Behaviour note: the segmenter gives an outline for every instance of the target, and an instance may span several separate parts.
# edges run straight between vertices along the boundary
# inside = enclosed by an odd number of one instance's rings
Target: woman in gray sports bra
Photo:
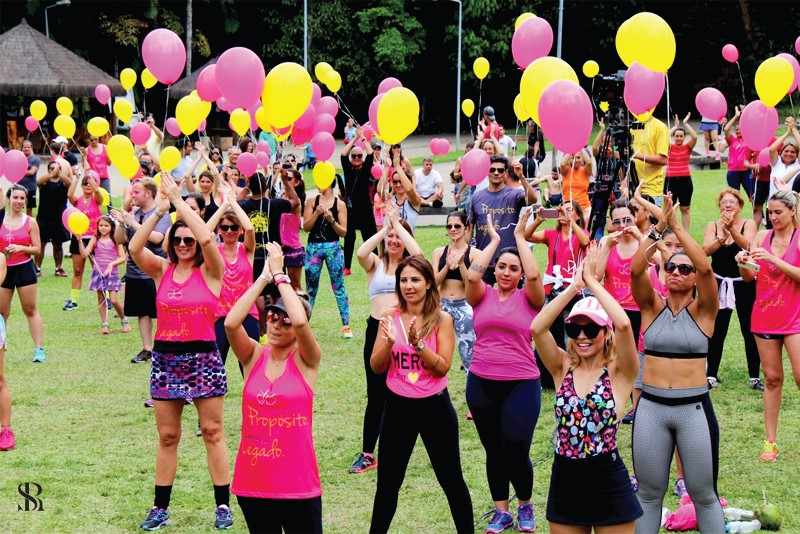
[[[671,195],[667,195],[664,200],[662,217],[646,237],[636,254],[631,268],[633,296],[641,311],[645,359],[642,394],[636,409],[632,440],[634,469],[639,483],[637,497],[645,513],[637,522],[636,533],[655,533],[659,531],[662,503],[669,480],[669,471],[673,449],[676,445],[684,467],[686,487],[696,509],[700,532],[725,532],[725,521],[716,488],[718,469],[719,429],[710,399],[705,371],[709,340],[713,331],[719,304],[717,285],[710,263],[702,248],[676,220],[677,206],[673,205]],[[675,253],[664,265],[668,295],[664,299],[654,290],[648,271],[649,262],[656,249],[655,244],[668,226],[673,231],[683,247],[683,252]]]

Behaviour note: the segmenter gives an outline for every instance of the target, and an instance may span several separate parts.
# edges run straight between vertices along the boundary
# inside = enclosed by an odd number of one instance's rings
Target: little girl
[[[109,300],[122,321],[122,332],[127,333],[131,331],[128,319],[124,315],[123,308],[117,297],[121,284],[118,267],[126,262],[126,256],[122,245],[115,242],[112,236],[114,224],[110,216],[104,214],[98,220],[96,233],[85,247],[79,240],[81,256],[85,259],[94,252],[92,263],[92,272],[89,290],[97,291],[98,308],[102,322],[101,334],[110,334],[107,317],[108,309],[106,302],[105,291],[109,292]]]

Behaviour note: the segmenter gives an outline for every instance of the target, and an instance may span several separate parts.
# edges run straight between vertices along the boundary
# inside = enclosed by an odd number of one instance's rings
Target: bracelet
[[[158,212],[157,208],[154,212],[154,213],[159,219],[163,217],[165,215],[163,214]]]
[[[276,275],[273,277],[273,281],[276,287],[284,283],[290,283],[290,281],[289,277],[285,274],[281,273],[281,274]]]
[[[654,226],[646,236],[654,241],[657,241],[662,239],[662,234],[657,232],[655,228]]]
[[[269,278],[267,277],[262,273],[258,278],[264,280],[268,284],[273,282],[274,278],[275,277],[270,276]]]

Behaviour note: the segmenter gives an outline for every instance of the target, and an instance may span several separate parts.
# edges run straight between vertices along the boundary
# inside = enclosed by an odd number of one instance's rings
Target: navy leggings
[[[220,317],[215,322],[215,332],[217,345],[224,365],[226,361],[230,346],[225,330],[224,325],[225,317]],[[243,323],[246,332],[251,339],[258,340],[260,335],[259,325],[258,320],[248,314]],[[242,371],[242,366],[239,364],[240,371]]]
[[[492,501],[504,501],[509,499],[509,481],[512,485],[520,502],[530,500],[533,487],[533,467],[529,456],[533,433],[539,417],[541,404],[541,387],[539,379],[519,380],[494,380],[481,378],[469,372],[466,387],[466,399],[482,444],[486,453],[486,470]]]

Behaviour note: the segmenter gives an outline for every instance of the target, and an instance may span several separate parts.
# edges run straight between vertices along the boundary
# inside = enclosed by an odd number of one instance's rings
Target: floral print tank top
[[[585,398],[581,398],[575,390],[572,367],[570,368],[556,393],[555,402],[555,411],[557,430],[556,454],[565,458],[578,459],[594,456],[616,450],[616,433],[619,421],[616,414],[615,405],[608,369],[604,368],[601,375]]]

